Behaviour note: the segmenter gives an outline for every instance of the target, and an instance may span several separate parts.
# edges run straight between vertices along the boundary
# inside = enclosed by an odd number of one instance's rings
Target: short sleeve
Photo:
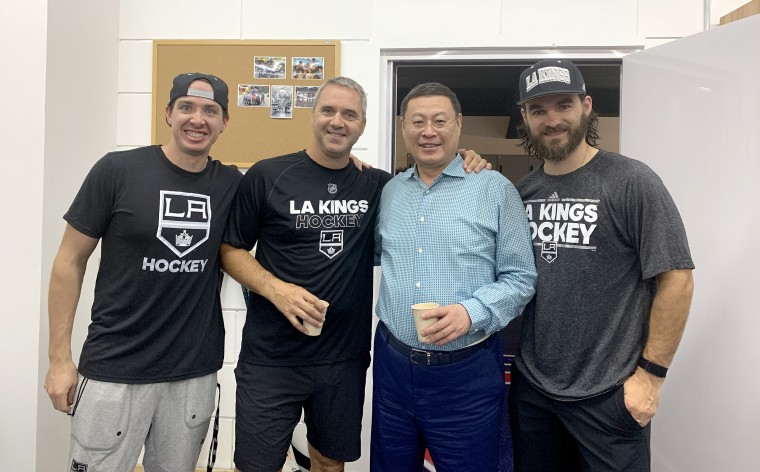
[[[90,237],[100,239],[105,233],[112,218],[116,191],[116,182],[113,162],[107,154],[97,162],[92,168],[85,179],[69,209],[64,216],[65,220],[78,231]]]

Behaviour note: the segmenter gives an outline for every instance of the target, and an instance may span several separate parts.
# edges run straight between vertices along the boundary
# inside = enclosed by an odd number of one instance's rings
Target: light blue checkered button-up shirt
[[[458,155],[428,188],[417,175],[415,167],[396,176],[384,187],[376,229],[376,255],[380,254],[382,274],[379,298],[376,308],[377,314],[395,336],[404,343],[415,348],[446,350],[460,349],[498,331],[521,312],[535,292],[536,274],[527,218],[518,193],[510,181],[495,171],[466,174],[462,167],[462,158]],[[436,302],[443,306],[460,302],[467,310],[472,320],[470,333],[442,346],[420,343],[417,339],[410,305],[422,302]]]

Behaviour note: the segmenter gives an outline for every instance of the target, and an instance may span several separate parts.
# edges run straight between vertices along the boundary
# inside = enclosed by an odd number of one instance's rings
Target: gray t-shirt
[[[547,175],[541,167],[523,178],[517,185],[529,219],[538,275],[537,294],[525,309],[521,345],[516,360],[517,368],[531,384],[548,395],[561,400],[574,400],[592,397],[620,385],[634,370],[647,338],[648,321],[656,286],[654,276],[672,270],[693,268],[684,227],[676,206],[660,178],[645,164],[615,153],[600,151],[588,164],[573,172],[558,176]]]

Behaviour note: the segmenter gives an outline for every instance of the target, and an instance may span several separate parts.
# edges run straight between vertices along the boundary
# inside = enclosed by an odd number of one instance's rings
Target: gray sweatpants
[[[202,377],[180,381],[149,384],[125,384],[102,382],[79,377],[78,392],[72,409],[70,454],[68,463],[70,472],[133,472],[142,447],[146,446],[143,463],[146,472],[194,472],[202,444],[206,436],[215,401],[216,373]]]

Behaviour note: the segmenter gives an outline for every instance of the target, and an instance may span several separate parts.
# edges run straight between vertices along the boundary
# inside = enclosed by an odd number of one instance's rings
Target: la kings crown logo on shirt
[[[362,219],[369,209],[369,202],[365,200],[352,200],[338,199],[334,200],[305,200],[301,201],[289,200],[289,214],[294,216],[295,231],[313,228],[320,228],[318,247],[319,252],[331,260],[344,250],[345,235],[344,228],[356,228],[360,226]],[[329,194],[334,195],[339,191],[336,183],[328,183],[327,190]]]
[[[597,226],[599,199],[560,198],[556,191],[548,197],[544,199],[533,199],[524,201],[526,212],[529,222],[533,244],[541,247],[541,258],[548,263],[554,262],[559,256],[561,248],[596,251],[596,246],[592,244],[591,237]]]
[[[319,251],[326,256],[331,259],[343,251],[343,237],[344,233],[343,230],[323,230],[320,234]]]
[[[209,238],[211,218],[210,196],[200,194],[161,190],[160,195],[160,207],[157,237],[161,241],[179,257],[181,258],[202,244]]]

